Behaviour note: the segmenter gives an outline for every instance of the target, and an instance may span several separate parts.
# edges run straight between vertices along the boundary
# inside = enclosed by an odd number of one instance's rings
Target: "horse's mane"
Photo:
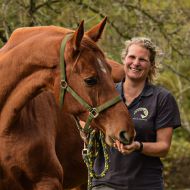
[[[49,32],[50,34],[51,30],[54,34],[56,32],[61,34],[63,35],[66,31],[66,33],[72,31],[70,30],[65,28],[54,26],[36,26],[34,27],[29,27],[17,28],[11,35],[7,43],[0,49],[0,53],[3,52],[7,51],[13,48],[21,43],[22,43],[26,40],[27,40],[32,37],[36,36],[42,33],[45,33]]]

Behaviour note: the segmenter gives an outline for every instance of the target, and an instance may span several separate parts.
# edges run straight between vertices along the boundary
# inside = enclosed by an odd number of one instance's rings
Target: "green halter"
[[[64,96],[66,91],[70,93],[75,99],[89,111],[89,115],[87,119],[86,123],[83,129],[83,130],[85,133],[89,133],[91,131],[90,124],[94,118],[96,118],[99,114],[99,113],[112,106],[121,101],[121,97],[119,96],[116,97],[112,99],[97,107],[92,107],[74,91],[67,83],[66,78],[65,63],[64,56],[64,52],[66,45],[67,42],[70,38],[72,34],[71,33],[67,35],[66,36],[62,42],[60,52],[60,57],[61,75],[61,80],[60,99],[60,104],[61,108],[63,106],[63,102]]]
[[[61,74],[61,78],[60,101],[60,105],[62,108],[63,104],[64,96],[66,91],[70,93],[75,99],[89,111],[89,114],[86,122],[84,128],[81,127],[77,119],[74,116],[78,129],[81,131],[87,134],[88,134],[88,139],[89,141],[86,147],[85,146],[82,152],[82,153],[85,164],[86,163],[88,170],[88,189],[90,190],[92,187],[92,178],[97,178],[104,177],[109,167],[109,160],[108,149],[106,145],[105,140],[104,134],[100,131],[98,131],[98,133],[89,126],[94,118],[98,117],[99,113],[108,108],[121,101],[120,95],[108,101],[103,104],[96,107],[92,107],[73,90],[68,84],[66,80],[65,62],[64,57],[64,53],[67,41],[71,38],[72,33],[66,35],[66,36],[62,41],[61,47],[60,50],[60,60]],[[102,174],[96,174],[94,170],[93,171],[93,166],[96,158],[98,154],[98,150],[101,144],[104,154],[105,161],[105,165],[104,170],[100,173]]]

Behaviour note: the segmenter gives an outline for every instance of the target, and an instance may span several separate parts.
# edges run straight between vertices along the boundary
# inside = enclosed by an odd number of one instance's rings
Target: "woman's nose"
[[[135,65],[139,65],[140,63],[139,59],[137,58],[133,60],[133,64]]]

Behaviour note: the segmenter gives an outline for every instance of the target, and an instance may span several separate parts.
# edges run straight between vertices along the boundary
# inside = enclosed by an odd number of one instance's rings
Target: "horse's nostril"
[[[120,139],[121,142],[126,145],[130,143],[130,139],[126,131],[121,131],[119,135]]]

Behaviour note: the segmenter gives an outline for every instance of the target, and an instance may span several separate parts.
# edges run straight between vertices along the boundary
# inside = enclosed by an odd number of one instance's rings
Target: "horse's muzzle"
[[[126,131],[122,131],[119,133],[119,137],[120,139],[119,140],[122,144],[127,145],[131,144],[134,139],[134,137],[129,137],[128,133]]]

